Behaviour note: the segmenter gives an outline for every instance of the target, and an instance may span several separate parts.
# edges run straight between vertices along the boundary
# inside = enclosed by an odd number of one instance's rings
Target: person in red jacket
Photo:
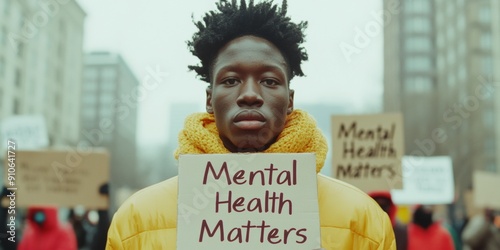
[[[27,223],[21,240],[18,247],[19,250],[77,250],[77,241],[73,230],[69,224],[64,225],[58,221],[57,208],[51,207],[29,207],[27,214]]]
[[[412,222],[408,226],[408,250],[454,250],[454,245],[452,237],[448,231],[441,224],[441,223],[433,220],[433,211],[431,206],[418,205],[413,214]]]

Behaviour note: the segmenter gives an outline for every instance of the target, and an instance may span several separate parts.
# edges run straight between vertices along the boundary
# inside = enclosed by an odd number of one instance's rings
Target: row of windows
[[[99,76],[100,74],[101,79],[105,81],[111,81],[115,79],[117,74],[116,70],[113,68],[103,68],[99,70],[95,68],[87,68],[84,70],[84,74],[86,81],[91,81],[96,80]]]
[[[412,77],[407,77],[405,80],[404,87],[406,92],[409,93],[422,93],[429,92],[432,90],[433,86],[433,82],[430,76],[414,76]]]
[[[99,101],[100,104],[105,105],[111,105],[115,99],[114,95],[108,94],[102,94],[96,95],[98,94],[91,94],[87,93],[82,96],[83,105],[84,104],[85,106],[90,105],[95,105]]]
[[[102,82],[88,81],[88,80],[83,82],[83,88],[84,92],[94,92],[99,90],[101,91],[110,92],[110,93],[114,91],[115,89],[115,83],[113,82]]]
[[[95,119],[98,114],[99,114],[100,118],[109,118],[113,117],[114,114],[114,110],[110,107],[103,108],[99,110],[96,110],[94,107],[96,106],[85,106],[83,110],[82,111],[82,115],[84,120],[88,120]]]
[[[426,36],[417,36],[415,37],[411,37],[406,39],[405,42],[405,50],[408,52],[431,52],[432,50],[432,42],[430,37]]]
[[[410,72],[427,72],[431,71],[433,66],[432,63],[431,56],[426,56],[420,55],[418,56],[414,56],[410,57],[405,60],[405,70],[407,73]]]
[[[404,2],[405,13],[429,13],[431,10],[431,4],[429,0],[408,0]]]
[[[429,17],[421,16],[414,16],[414,17],[406,19],[404,24],[404,28],[407,33],[430,33],[432,30],[432,25],[431,21]]]
[[[492,20],[491,15],[491,10],[489,5],[484,4],[480,6],[478,13],[478,20],[482,23],[488,24],[491,23]]]

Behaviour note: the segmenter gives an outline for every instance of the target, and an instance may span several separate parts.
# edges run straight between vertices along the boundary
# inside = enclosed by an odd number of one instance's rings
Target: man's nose
[[[252,80],[248,80],[241,84],[239,96],[237,102],[238,106],[255,106],[260,107],[263,103],[261,92],[262,91],[260,83],[256,81]]]

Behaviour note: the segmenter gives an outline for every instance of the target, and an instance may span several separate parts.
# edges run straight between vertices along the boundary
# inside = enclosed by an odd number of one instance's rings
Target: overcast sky
[[[187,71],[187,65],[198,62],[187,50],[186,42],[195,31],[191,16],[198,22],[206,11],[215,9],[215,0],[186,0],[180,1],[164,0],[133,1],[129,0],[78,0],[86,13],[84,47],[85,51],[105,50],[121,54],[141,82],[148,78],[151,71],[159,71],[162,83],[146,93],[144,100],[139,103],[138,138],[140,143],[153,143],[165,140],[168,130],[168,113],[172,102],[199,102],[201,112],[203,110],[206,84],[195,78],[195,73]],[[296,77],[292,82],[292,87],[295,91],[295,107],[300,108],[300,103],[325,103],[346,105],[353,108],[351,112],[361,112],[368,108],[372,110],[380,108],[382,99],[383,57],[382,43],[383,39],[383,30],[375,13],[379,13],[382,7],[381,1],[353,0],[349,1],[333,0],[289,0],[288,12],[293,21],[309,21],[309,26],[306,32],[307,40],[304,45],[309,54],[309,60],[302,65],[306,77]],[[348,58],[342,47],[357,51]],[[281,4],[280,0],[274,2]]]

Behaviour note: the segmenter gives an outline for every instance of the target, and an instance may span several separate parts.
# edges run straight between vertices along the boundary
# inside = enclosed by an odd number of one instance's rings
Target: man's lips
[[[266,121],[265,117],[259,112],[254,110],[244,110],[237,113],[238,114],[234,117],[233,121],[236,127],[237,127],[244,130],[253,130],[260,129],[265,125]]]

